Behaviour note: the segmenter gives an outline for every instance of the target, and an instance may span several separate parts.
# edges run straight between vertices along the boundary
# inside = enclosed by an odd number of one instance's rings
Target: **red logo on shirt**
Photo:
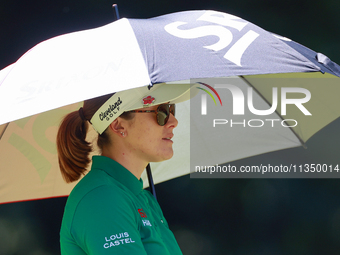
[[[138,211],[141,217],[143,218],[147,218],[147,216],[144,212],[143,209],[138,209]]]
[[[155,98],[151,96],[146,96],[148,97],[143,98],[143,104],[144,106],[149,105],[151,105],[155,100]]]

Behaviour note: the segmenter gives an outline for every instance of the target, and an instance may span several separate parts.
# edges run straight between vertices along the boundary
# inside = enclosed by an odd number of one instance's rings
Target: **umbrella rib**
[[[266,98],[262,96],[262,95],[245,77],[241,75],[240,78],[256,91],[257,94],[270,106],[272,105],[268,102]],[[289,128],[300,142],[302,146],[306,149],[307,147],[305,143],[299,136],[292,128],[290,125]],[[281,119],[283,121],[287,124],[286,122],[281,115],[281,113],[280,115],[276,109],[275,112]]]
[[[4,134],[6,130],[9,125],[9,124],[8,122],[0,135],[0,139],[1,141],[2,137]]]

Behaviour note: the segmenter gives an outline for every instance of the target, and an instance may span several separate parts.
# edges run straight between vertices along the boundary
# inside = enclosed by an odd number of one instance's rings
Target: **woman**
[[[68,182],[76,181],[83,176],[90,161],[89,154],[92,150],[92,145],[85,140],[89,121],[98,133],[98,146],[101,150],[101,156],[93,156],[92,161],[92,167],[88,174],[78,183],[69,196],[65,209],[61,230],[61,253],[73,255],[82,254],[182,254],[173,234],[169,229],[168,225],[157,202],[149,191],[143,190],[143,182],[140,177],[149,162],[157,162],[169,159],[173,156],[172,142],[173,132],[179,122],[175,117],[175,103],[183,101],[189,98],[189,87],[176,84],[169,85],[161,84],[153,86],[151,89],[146,87],[122,92],[85,101],[84,106],[77,111],[71,113],[64,118],[58,132],[57,143],[60,168],[64,178]]]

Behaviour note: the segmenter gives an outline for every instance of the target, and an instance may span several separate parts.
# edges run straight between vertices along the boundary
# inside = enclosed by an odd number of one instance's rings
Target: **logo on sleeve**
[[[117,246],[132,243],[136,242],[131,238],[130,239],[128,231],[123,233],[115,234],[105,238],[106,244],[105,242],[103,246],[105,249],[115,246]]]

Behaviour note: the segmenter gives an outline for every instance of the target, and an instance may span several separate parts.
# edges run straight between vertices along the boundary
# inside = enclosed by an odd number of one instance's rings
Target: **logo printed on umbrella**
[[[18,157],[20,161],[26,162],[32,165],[39,177],[41,184],[46,184],[45,179],[51,171],[54,171],[50,157],[57,154],[56,147],[49,136],[49,129],[52,127],[56,127],[60,124],[56,120],[63,118],[61,117],[68,113],[67,108],[60,108],[53,110],[53,114],[50,112],[46,112],[33,116],[15,121],[15,125],[18,130],[12,133],[8,140],[8,144],[11,144],[25,158]],[[28,142],[33,138],[34,143]],[[80,104],[76,105],[79,109]]]
[[[203,46],[204,48],[219,52],[227,47],[232,43],[234,37],[233,33],[225,26],[235,29],[240,32],[249,23],[236,16],[224,13],[213,11],[207,11],[195,21],[206,21],[218,25],[213,25],[201,26],[189,29],[179,29],[178,27],[188,24],[186,22],[178,21],[168,24],[164,28],[168,33],[174,36],[185,39],[195,39],[207,36],[216,36],[220,39],[217,43],[207,46]],[[228,50],[223,57],[235,64],[241,67],[241,58],[247,49],[255,40],[260,35],[252,30],[249,30],[238,39]]]

